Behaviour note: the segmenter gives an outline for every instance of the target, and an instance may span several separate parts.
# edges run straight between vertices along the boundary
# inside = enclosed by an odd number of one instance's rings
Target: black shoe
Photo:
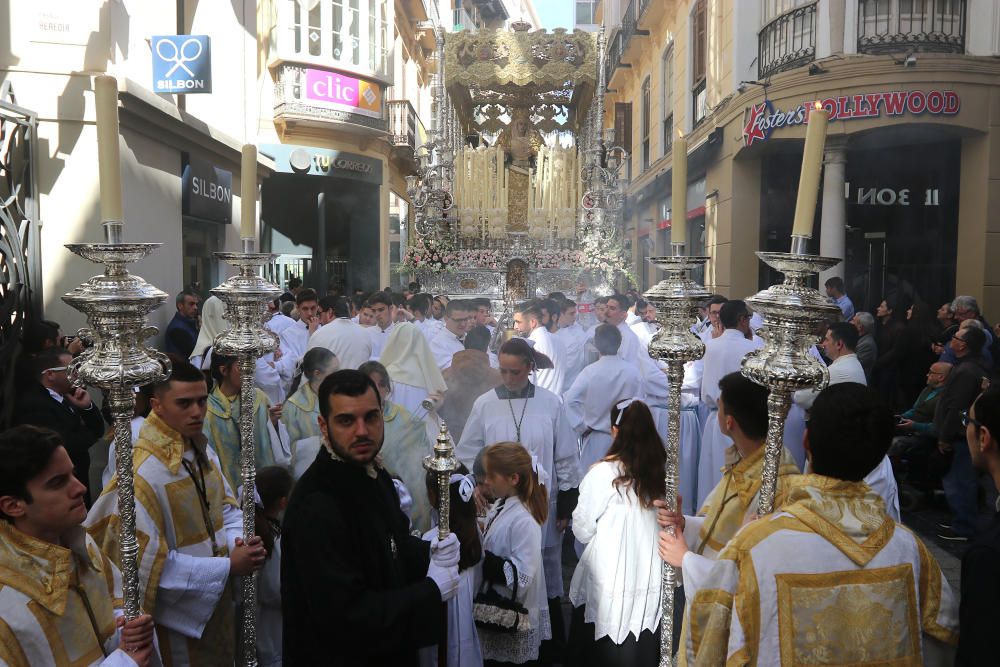
[[[938,522],[937,526],[939,530],[951,530],[952,526],[950,521],[944,521],[939,523]]]
[[[969,538],[957,533],[949,527],[938,532],[938,538],[948,541],[955,542],[967,542]]]

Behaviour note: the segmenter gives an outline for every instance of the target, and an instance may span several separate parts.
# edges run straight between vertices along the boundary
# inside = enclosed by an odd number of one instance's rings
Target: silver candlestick
[[[668,432],[666,444],[665,501],[668,511],[679,512],[677,502],[681,412],[681,395],[685,362],[701,359],[705,351],[704,343],[689,330],[695,321],[699,305],[710,296],[705,289],[690,278],[690,271],[704,265],[709,257],[684,255],[684,244],[672,244],[672,256],[650,257],[649,262],[668,273],[666,278],[645,293],[645,298],[656,306],[661,328],[649,345],[649,353],[652,358],[666,362],[669,387],[668,404]],[[663,561],[661,577],[660,667],[670,667],[673,663],[673,632],[674,598],[677,576],[675,568]]]
[[[439,541],[445,539],[450,532],[450,481],[451,475],[458,466],[458,462],[453,453],[453,447],[447,426],[441,419],[439,433],[433,451],[433,455],[425,456],[423,464],[426,470],[436,473],[438,485],[438,511],[439,515],[438,532]]]
[[[793,393],[798,390],[810,388],[824,389],[829,379],[829,371],[821,361],[810,354],[810,349],[816,342],[816,328],[821,321],[833,319],[840,310],[817,290],[806,285],[809,277],[838,264],[842,260],[809,254],[805,251],[808,237],[792,236],[792,253],[757,252],[758,257],[766,264],[785,275],[784,281],[758,293],[746,300],[753,310],[760,313],[764,321],[765,346],[746,355],[742,362],[742,375],[769,389],[768,406],[768,427],[758,509],[759,515],[773,512],[779,466],[783,445],[784,428]]]
[[[214,339],[214,349],[223,355],[238,357],[241,376],[240,393],[240,418],[243,537],[245,544],[255,536],[255,489],[256,467],[253,408],[255,392],[254,381],[257,358],[276,349],[278,345],[278,337],[264,326],[267,304],[282,293],[280,289],[260,276],[260,269],[276,257],[270,253],[255,253],[256,240],[242,239],[243,253],[218,252],[214,256],[238,268],[238,273],[210,291],[227,305],[224,317],[233,326]],[[257,666],[256,645],[256,621],[257,573],[242,578],[242,596],[243,606],[241,632],[242,664],[248,667]]]
[[[94,386],[106,391],[108,403],[113,420],[118,502],[120,566],[122,578],[124,615],[128,621],[141,615],[137,558],[139,547],[136,537],[132,439],[130,425],[135,405],[135,388],[167,379],[171,368],[169,360],[163,353],[147,348],[143,342],[157,332],[156,328],[146,326],[146,316],[165,302],[167,294],[127,271],[127,266],[144,258],[161,244],[155,243],[122,243],[122,221],[105,221],[105,243],[66,244],[70,251],[90,261],[105,265],[104,273],[94,277],[62,297],[65,302],[86,315],[90,328],[79,330],[79,338],[92,345],[76,358],[67,369],[69,378],[75,386]]]

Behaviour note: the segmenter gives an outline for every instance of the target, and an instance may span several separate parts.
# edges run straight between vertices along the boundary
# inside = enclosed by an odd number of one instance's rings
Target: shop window
[[[616,102],[614,120],[615,145],[620,146],[631,156],[632,150],[632,103],[626,103]],[[631,179],[631,160],[628,160],[628,169],[627,178]]]
[[[707,110],[706,96],[708,31],[707,0],[697,0],[690,17],[692,54],[692,127],[704,120]]]
[[[650,86],[650,77],[647,76],[642,85],[641,98],[641,117],[642,171],[648,169],[650,162],[650,135],[651,131]]]
[[[673,78],[674,72],[673,45],[671,44],[665,51],[662,59],[661,74],[662,79],[661,84],[662,103],[661,107],[662,119],[662,155],[670,153],[674,133],[673,126]]]

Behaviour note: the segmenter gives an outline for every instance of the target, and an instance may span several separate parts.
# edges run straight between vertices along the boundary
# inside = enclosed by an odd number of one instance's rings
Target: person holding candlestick
[[[861,480],[884,456],[892,440],[895,421],[891,410],[875,392],[858,383],[843,383],[826,388],[814,401],[805,440],[812,474],[787,477],[783,503],[776,512],[745,525],[723,549],[689,606],[691,632],[683,648],[687,664],[709,665],[862,664],[950,665],[958,635],[958,606],[954,595],[936,560],[917,537],[886,514],[883,500]]]
[[[346,369],[331,374],[319,388],[322,447],[293,490],[282,527],[283,664],[287,667],[322,665],[384,667],[411,666],[417,663],[418,649],[435,643],[443,628],[442,602],[452,599],[458,591],[461,545],[455,532],[442,541],[432,540],[430,544],[409,534],[409,522],[400,508],[399,494],[377,456],[385,443],[381,398],[373,379],[358,370]]]

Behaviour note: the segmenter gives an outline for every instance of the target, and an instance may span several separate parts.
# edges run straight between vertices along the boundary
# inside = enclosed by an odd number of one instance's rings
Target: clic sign
[[[311,101],[376,118],[382,118],[382,92],[378,84],[344,74],[336,71],[307,68],[305,72],[305,98]]]
[[[918,91],[884,91],[826,98],[819,101],[829,115],[829,120],[850,120],[925,114],[951,116],[956,115],[960,109],[960,96],[955,92],[942,90]],[[749,146],[769,138],[775,129],[807,123],[809,115],[815,104],[815,100],[809,100],[789,110],[776,109],[771,101],[767,100],[761,103],[750,107],[745,111],[743,134],[744,145]]]

